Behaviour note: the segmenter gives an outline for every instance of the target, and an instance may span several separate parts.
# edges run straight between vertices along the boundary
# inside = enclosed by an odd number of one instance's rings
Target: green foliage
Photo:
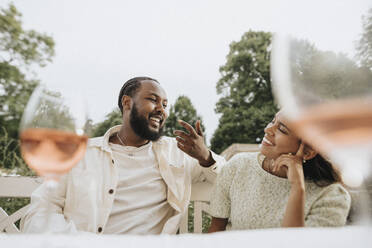
[[[188,231],[189,233],[193,233],[194,231],[194,221],[193,223],[194,215],[194,202],[190,202],[189,204],[188,211]]]
[[[203,133],[205,130],[205,128],[202,122],[202,118],[198,115],[196,110],[191,102],[191,100],[186,96],[179,96],[176,101],[175,104],[170,107],[169,114],[164,130],[165,135],[170,137],[174,137],[173,131],[178,130],[185,130],[178,122],[178,120],[182,120],[188,123],[194,127],[195,127],[196,121],[199,120],[201,121],[201,126]]]
[[[30,198],[14,198],[4,197],[0,197],[0,206],[8,215],[12,215],[14,213],[18,210],[30,203]],[[20,225],[20,220],[19,220],[14,224],[18,227],[16,228],[20,228],[19,223]],[[0,230],[0,234],[1,232],[3,230]]]
[[[25,30],[22,28],[21,15],[12,3],[6,8],[0,8],[0,127],[0,174],[14,174],[30,176],[34,174],[27,166],[20,155],[18,136],[18,127],[24,109],[33,90],[38,84],[38,80],[34,78],[30,77],[32,71],[31,68],[36,65],[43,67],[50,61],[54,54],[54,42],[51,37],[37,32],[33,30]],[[10,215],[20,208],[29,203],[29,199],[21,198],[0,198],[0,206]]]
[[[230,43],[230,51],[227,57],[226,64],[220,67],[221,78],[216,85],[217,92],[222,98],[217,102],[215,112],[222,114],[217,128],[211,140],[211,147],[213,151],[220,153],[233,143],[256,143],[263,135],[263,130],[266,125],[273,117],[277,110],[271,93],[270,70],[270,60],[271,34],[266,32],[259,32],[249,31],[242,36],[241,41]]]
[[[203,211],[202,214],[202,232],[204,233],[208,233],[209,228],[211,224],[212,216],[207,213]]]
[[[0,174],[14,174],[26,176],[31,176],[35,174],[29,169],[20,155],[20,151],[19,146],[20,146],[18,138],[17,140],[9,136],[5,128],[1,128],[0,131]]]
[[[61,130],[70,131],[75,129],[76,123],[73,115],[72,110],[63,97],[61,92],[57,91],[52,91],[46,88],[42,87],[36,92],[40,97],[35,105],[33,112],[32,118],[27,120],[26,128],[29,124],[31,127],[48,128],[52,127]]]
[[[84,128],[84,133],[89,137],[93,137],[94,126],[93,121],[92,119],[88,119],[85,123]]]
[[[21,119],[23,111],[32,92],[38,83],[36,80],[26,80],[26,76],[16,67],[11,65],[4,61],[0,63],[0,125],[8,130],[10,137],[17,137],[19,123]]]
[[[222,77],[217,84],[217,92],[222,96],[216,106],[216,112],[222,114],[218,127],[211,140],[212,149],[216,152],[221,152],[233,143],[256,143],[264,135],[263,131],[266,125],[277,111],[277,107],[274,103],[271,92],[270,75],[270,70],[269,66],[270,60],[271,34],[262,32],[250,32],[245,33],[239,42],[233,42],[230,46],[230,51],[228,55],[226,64],[220,68]],[[344,95],[358,95],[367,88],[372,86],[372,77],[371,70],[367,68],[367,58],[371,59],[371,55],[365,55],[362,66],[358,65],[344,54],[338,54],[328,51],[321,51],[306,40],[294,40],[291,44],[291,51],[297,51],[290,56],[298,56],[290,60],[296,62],[291,65],[292,78],[299,83],[295,85],[295,94],[304,95],[307,101],[318,101],[323,98],[329,99],[338,98]],[[363,51],[367,54],[367,49],[372,43],[366,29],[371,27],[365,20],[364,25],[365,33],[360,43],[366,45]],[[309,96],[310,92],[314,92],[314,96]]]
[[[109,128],[113,127],[113,126],[122,124],[122,115],[119,109],[118,108],[106,115],[106,119],[102,122],[96,124],[93,128],[92,133],[92,137],[94,137],[103,136]]]
[[[0,131],[0,176],[3,174],[7,175],[12,174],[27,176],[35,176],[34,172],[29,169],[21,157],[19,153],[19,143],[18,139],[10,138],[5,129],[6,128],[1,128]],[[30,202],[29,198],[16,198],[2,197],[0,200],[0,206],[9,216],[15,212],[19,209],[26,205]]]
[[[370,70],[372,70],[372,8],[370,8],[366,16],[363,16],[362,21],[363,32],[361,38],[358,42],[357,45],[357,49],[358,53],[357,53],[362,65],[366,67]]]
[[[21,15],[13,4],[10,4],[8,9],[0,9],[0,50],[4,52],[3,56],[6,55],[7,61],[10,63],[15,63],[28,65],[36,63],[41,66],[45,66],[47,62],[51,62],[51,58],[54,54],[54,42],[52,38],[44,34],[41,34],[33,30],[24,30],[22,27]]]
[[[30,74],[31,68],[35,65],[43,67],[50,61],[54,54],[54,41],[50,36],[39,33],[33,30],[24,30],[22,26],[21,15],[12,3],[7,9],[4,8],[0,9],[0,125],[6,128],[8,133],[11,137],[16,138],[19,124],[21,116],[30,95],[33,90],[38,84],[38,80],[29,77],[26,73]]]
[[[324,99],[335,99],[343,97],[349,97],[353,95],[358,96],[364,93],[366,88],[372,87],[372,71],[364,66],[358,66],[356,62],[341,53],[337,54],[333,52],[319,50],[315,47],[305,40],[291,40],[291,51],[297,51],[291,55],[291,71],[292,73],[291,78],[296,83],[294,89],[294,94],[300,95],[303,101],[312,102],[318,102]]]
[[[15,212],[24,206],[30,203],[30,198],[15,198],[1,197],[0,200],[0,207],[9,215],[13,214]]]
[[[194,216],[194,203],[193,201],[189,203],[188,212],[188,231],[189,233],[193,233],[194,231],[194,220],[193,222]],[[207,213],[203,211],[202,214],[202,233],[207,233],[211,224],[211,221],[212,217]]]

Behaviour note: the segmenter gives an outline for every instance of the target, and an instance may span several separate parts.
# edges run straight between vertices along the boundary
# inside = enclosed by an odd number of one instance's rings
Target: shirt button
[[[101,233],[102,231],[102,227],[98,227],[98,232]]]
[[[109,194],[113,194],[114,192],[113,188],[112,190],[111,188],[109,191]]]
[[[112,158],[112,162],[114,165],[114,160]]]

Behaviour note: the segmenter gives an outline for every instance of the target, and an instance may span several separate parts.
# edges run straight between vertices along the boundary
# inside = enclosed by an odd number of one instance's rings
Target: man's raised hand
[[[204,142],[204,137],[201,128],[200,120],[197,121],[195,125],[195,129],[188,123],[181,120],[177,121],[188,131],[175,130],[174,133],[176,135],[177,145],[181,150],[199,161],[200,165],[207,167],[215,163],[210,151],[207,147]]]

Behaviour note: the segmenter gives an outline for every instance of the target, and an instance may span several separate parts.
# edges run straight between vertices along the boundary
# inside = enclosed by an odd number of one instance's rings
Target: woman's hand
[[[302,189],[304,189],[304,177],[302,161],[303,161],[304,149],[305,145],[302,141],[301,143],[298,150],[295,155],[289,154],[283,154],[274,161],[273,172],[277,172],[284,168],[287,172],[287,178],[291,184],[293,186],[298,187]]]
[[[284,167],[287,171],[287,177],[291,184],[291,188],[289,197],[282,223],[282,227],[303,227],[305,224],[304,212],[305,204],[305,185],[304,178],[303,167],[302,163],[304,154],[304,149],[305,145],[301,142],[299,149],[295,155],[289,154],[284,154],[275,160],[274,164],[273,171],[277,171]]]

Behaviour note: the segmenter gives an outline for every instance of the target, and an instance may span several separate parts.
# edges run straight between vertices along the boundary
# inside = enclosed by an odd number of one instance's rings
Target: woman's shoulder
[[[326,186],[324,190],[324,193],[333,195],[337,195],[342,196],[350,200],[350,195],[347,189],[339,183],[333,183],[333,184]]]
[[[224,170],[233,171],[245,170],[246,169],[251,168],[254,163],[257,163],[257,159],[258,153],[254,152],[244,152],[236,154],[229,160],[228,160],[226,164],[223,168]]]
[[[233,166],[238,166],[244,164],[251,163],[257,161],[257,157],[258,153],[256,152],[242,152],[235,154],[228,162],[228,164],[230,164]]]
[[[317,198],[313,200],[332,199],[337,201],[350,202],[351,202],[351,197],[348,191],[342,184],[338,183],[333,183],[327,186],[320,186],[316,185],[312,182],[309,186],[310,195],[312,193],[315,198]]]

